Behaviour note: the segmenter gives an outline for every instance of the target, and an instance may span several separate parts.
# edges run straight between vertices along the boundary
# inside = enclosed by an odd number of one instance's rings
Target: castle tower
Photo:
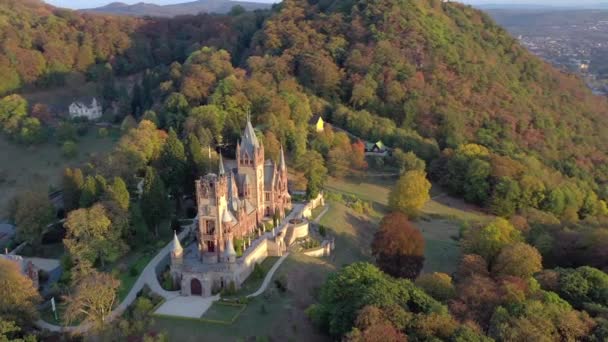
[[[250,200],[257,210],[257,223],[259,223],[264,215],[263,209],[264,207],[264,149],[263,145],[259,143],[250,119],[248,116],[247,124],[242,136],[242,140],[237,146],[237,163],[238,173],[246,175],[250,184],[249,186],[251,190],[249,196]]]
[[[210,263],[217,263],[221,258],[222,252],[224,248],[223,234],[224,228],[222,217],[228,206],[228,178],[225,172],[222,155],[220,155],[218,175],[214,174],[209,174],[196,181],[196,192],[198,207],[199,221],[199,225],[197,233],[199,244],[198,249],[203,262]]]

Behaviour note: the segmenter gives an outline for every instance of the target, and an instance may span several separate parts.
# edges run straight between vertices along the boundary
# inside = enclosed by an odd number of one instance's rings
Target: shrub
[[[286,274],[281,274],[275,281],[275,285],[278,290],[283,293],[287,291],[288,287],[288,278]]]
[[[72,141],[67,141],[63,143],[61,150],[64,157],[70,159],[76,157],[78,153],[77,148],[77,144]]]
[[[98,137],[102,138],[106,138],[109,134],[109,132],[107,128],[106,128],[103,127],[98,129]]]
[[[325,226],[321,225],[320,225],[318,229],[319,233],[322,237],[325,237],[327,233],[327,228]]]
[[[129,275],[133,277],[137,276],[139,273],[139,272],[138,268],[134,265],[130,267],[129,271]]]
[[[256,263],[252,272],[252,275],[253,279],[261,279],[265,276],[265,272],[259,263]]]

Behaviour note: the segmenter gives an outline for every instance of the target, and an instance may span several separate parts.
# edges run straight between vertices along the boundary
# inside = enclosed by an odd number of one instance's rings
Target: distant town
[[[492,9],[488,11],[500,25],[504,27],[532,52],[556,66],[567,71],[577,73],[584,77],[589,87],[597,94],[608,95],[608,42],[605,38],[608,34],[608,11],[604,10],[563,11],[550,9],[540,10],[520,10]]]

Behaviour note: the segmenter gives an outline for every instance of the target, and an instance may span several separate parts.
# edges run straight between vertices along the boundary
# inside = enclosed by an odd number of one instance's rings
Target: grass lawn
[[[65,167],[79,166],[90,160],[91,156],[100,154],[108,151],[114,146],[115,142],[111,137],[99,138],[95,128],[91,127],[88,134],[80,139],[78,143],[78,156],[71,160],[65,159],[61,153],[61,147],[51,141],[38,146],[23,146],[9,141],[4,137],[0,137],[0,186],[0,218],[6,218],[9,201],[19,192],[33,187],[39,189],[45,190],[51,185],[58,186],[61,179],[62,172]]]
[[[61,243],[45,244],[40,246],[35,249],[30,245],[26,245],[19,254],[23,256],[30,257],[48,258],[55,259],[60,259],[64,255],[65,251],[63,243],[59,242]]]
[[[129,262],[126,267],[126,271],[120,271],[118,276],[120,281],[120,286],[118,292],[119,301],[122,301],[127,295],[139,277],[144,268],[147,266],[150,261],[157,253],[153,251],[149,251],[147,252],[143,252],[135,253],[129,256]],[[132,270],[138,272],[131,272]],[[122,265],[125,265],[123,262]]]
[[[421,220],[416,222],[416,226],[420,229],[425,239],[425,263],[422,273],[441,272],[450,274],[456,271],[461,254],[459,244],[454,238],[458,236],[460,227],[459,223],[451,221],[439,219],[427,220],[429,221]]]
[[[312,211],[310,219],[312,221],[316,219],[321,213],[325,208],[325,206],[319,206],[312,210]]]
[[[207,320],[211,322],[215,322],[227,324],[231,324],[240,314],[244,309],[247,306],[243,304],[228,304],[220,302],[214,302],[208,310],[201,318]]]
[[[453,238],[458,236],[461,222],[486,222],[492,219],[492,216],[484,214],[476,207],[465,203],[461,200],[447,196],[439,187],[434,186],[431,191],[432,198],[422,209],[422,217],[414,223],[421,231],[426,240],[425,256],[426,260],[423,272],[444,272],[450,274],[456,269],[460,256],[459,243]],[[372,260],[371,253],[369,246],[373,238],[373,233],[378,222],[376,214],[372,213],[369,217],[358,215],[341,204],[331,203],[330,211],[321,219],[321,224],[329,227],[332,235],[336,235],[336,249],[334,257],[344,264],[358,260]],[[388,212],[388,197],[391,187],[396,180],[372,178],[366,179],[341,179],[331,178],[325,187],[331,191],[354,195],[361,199],[372,203],[374,209],[380,217]]]
[[[57,311],[57,316],[58,320],[56,320],[50,303],[46,308],[40,312],[40,318],[45,321],[49,323],[64,326],[74,326],[80,324],[82,320],[79,320],[69,323],[64,319],[64,315],[66,307],[66,305],[62,303],[57,303],[56,307]]]
[[[321,284],[329,272],[336,269],[323,260],[292,253],[284,262],[275,275],[275,279],[282,274],[288,274],[288,293],[281,293],[272,286],[266,293],[251,300],[244,310],[233,323],[229,325],[171,318],[154,317],[153,331],[165,331],[171,341],[253,341],[266,338],[275,341],[327,341],[331,339],[316,331],[303,312],[313,301],[312,296],[315,287]],[[209,311],[202,318],[208,318]],[[222,311],[219,315],[229,314]]]
[[[235,295],[227,297],[232,297],[236,298],[248,295],[258,290],[262,284],[268,272],[280,257],[267,257],[260,265],[263,271],[263,276],[259,277],[255,277],[253,273],[244,281],[240,288]]]

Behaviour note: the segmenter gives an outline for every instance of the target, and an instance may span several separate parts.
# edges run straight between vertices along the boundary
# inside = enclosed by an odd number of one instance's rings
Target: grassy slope
[[[426,241],[426,247],[425,254],[426,260],[423,272],[443,272],[450,273],[455,270],[460,253],[458,244],[454,239],[458,234],[461,223],[466,222],[484,222],[492,218],[478,211],[474,206],[467,205],[463,201],[452,198],[442,193],[441,189],[434,187],[431,192],[432,198],[422,209],[422,217],[414,223],[421,230]],[[370,221],[377,224],[377,218],[386,213],[390,188],[394,181],[369,178],[368,180],[342,180],[332,178],[326,187],[332,191],[355,195],[359,198],[372,203],[374,210],[379,214]],[[353,238],[363,251],[369,246],[375,228],[373,224],[371,229],[361,232],[351,223],[356,214],[344,206],[334,204],[321,223],[330,227],[332,231],[337,233],[345,239],[348,247],[349,253],[353,253],[351,248],[352,244],[347,241]],[[338,239],[337,247],[341,245]],[[337,253],[341,253],[339,247]]]
[[[0,220],[7,215],[7,205],[14,195],[21,191],[32,187],[46,189],[50,185],[59,185],[62,171],[65,167],[80,165],[90,160],[92,155],[103,153],[110,150],[114,145],[114,140],[110,138],[97,138],[95,129],[91,129],[89,133],[78,142],[79,154],[74,160],[66,160],[61,153],[61,147],[52,143],[48,143],[38,146],[25,147],[8,141],[4,137],[0,137],[0,174],[2,178],[0,183]]]

